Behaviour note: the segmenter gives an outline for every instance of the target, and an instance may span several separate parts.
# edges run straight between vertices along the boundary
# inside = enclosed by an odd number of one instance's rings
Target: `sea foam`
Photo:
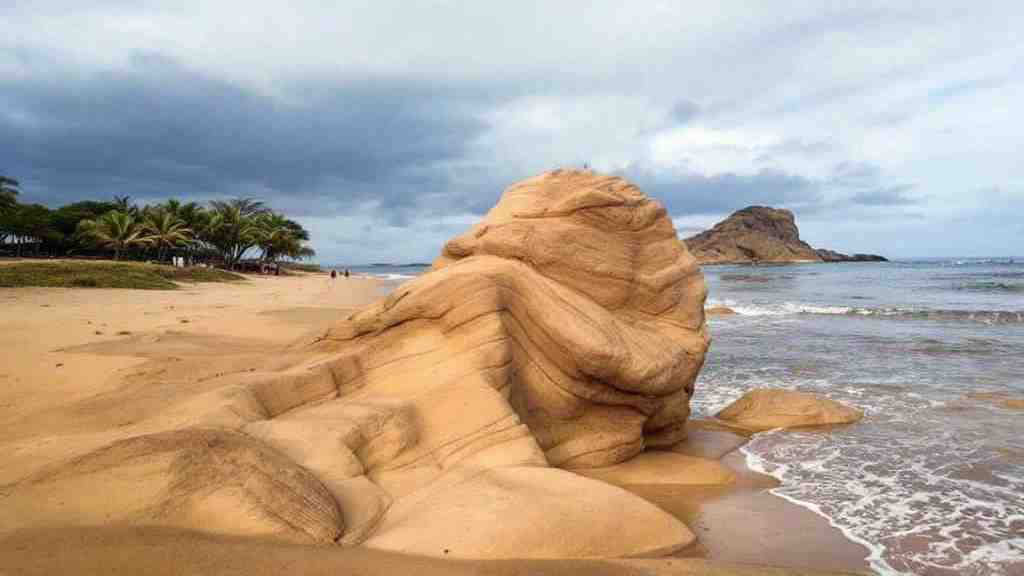
[[[974,322],[984,324],[1017,324],[1024,323],[1024,311],[1006,310],[956,310],[897,308],[866,308],[846,306],[837,306],[792,302],[783,302],[778,304],[764,305],[741,303],[730,300],[708,300],[708,306],[724,306],[730,308],[740,315],[751,316],[830,315],[869,317],[892,319],[947,321],[958,322]]]

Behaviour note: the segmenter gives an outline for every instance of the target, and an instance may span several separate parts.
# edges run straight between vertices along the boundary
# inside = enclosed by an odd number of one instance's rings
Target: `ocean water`
[[[708,320],[714,340],[692,402],[696,415],[710,416],[752,387],[772,387],[817,392],[865,410],[862,423],[825,432],[778,431],[759,434],[744,449],[749,465],[782,481],[774,493],[821,514],[850,537],[871,549],[870,565],[881,574],[1024,574],[1024,411],[1001,405],[1007,397],[1024,398],[1024,259],[948,259],[897,262],[705,267],[710,303],[733,307],[740,315]]]
[[[339,272],[347,268],[353,274],[371,276],[393,281],[403,281],[414,277],[424,272],[429,266],[429,264],[421,263],[413,264],[389,264],[357,265],[353,266],[341,264],[339,265],[320,265],[323,270],[337,269]]]
[[[709,319],[713,342],[692,401],[695,416],[711,416],[754,386],[815,392],[863,409],[866,417],[858,424],[826,431],[778,431],[759,434],[743,449],[749,465],[782,481],[775,494],[821,514],[852,539],[869,547],[871,565],[879,574],[952,575],[1024,574],[1024,411],[1000,405],[1005,398],[1024,398],[1024,258],[1005,259],[940,259],[893,262],[704,267],[711,305],[729,306],[740,314]],[[352,271],[398,281],[420,274],[426,267],[356,267]]]

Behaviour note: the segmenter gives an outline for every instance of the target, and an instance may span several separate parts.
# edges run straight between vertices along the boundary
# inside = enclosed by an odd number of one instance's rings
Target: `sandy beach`
[[[188,285],[176,291],[34,288],[0,290],[0,304],[3,308],[0,359],[0,433],[5,440],[40,431],[59,433],[61,428],[42,425],[39,414],[117,389],[137,366],[154,357],[197,356],[225,356],[279,348],[309,332],[319,330],[381,295],[381,282],[374,279],[340,279],[333,282],[325,275],[301,275],[284,277],[250,277],[247,282],[235,284],[213,283]],[[87,345],[88,350],[74,350]]]
[[[394,286],[372,278],[329,279],[326,275],[298,275],[286,277],[251,277],[245,283],[188,285],[177,291],[24,288],[0,290],[0,450],[5,456],[0,472],[0,485],[10,485],[74,453],[150,430],[153,413],[206,391],[202,382],[209,376],[248,371],[246,359],[275,353],[316,336],[333,323],[378,298]],[[410,563],[423,573],[557,573],[584,569],[590,573],[743,573],[744,567],[718,563],[766,564],[791,569],[863,571],[866,550],[848,541],[819,516],[767,493],[774,481],[746,470],[740,453],[733,451],[722,461],[739,476],[736,484],[722,489],[666,485],[626,487],[680,518],[695,531],[699,542],[668,559],[617,563],[561,561],[453,562],[358,549],[289,545],[262,539],[226,539],[184,531],[150,528],[83,528],[50,523],[47,530],[21,531],[18,524],[34,511],[34,503],[4,494],[6,514],[0,514],[0,553],[6,567],[18,573],[52,573],[70,565],[91,573],[115,566],[132,572],[146,565],[147,571],[214,570],[225,573],[275,573],[301,556],[304,574],[358,567],[366,573],[390,573]],[[715,572],[701,558],[715,561]]]

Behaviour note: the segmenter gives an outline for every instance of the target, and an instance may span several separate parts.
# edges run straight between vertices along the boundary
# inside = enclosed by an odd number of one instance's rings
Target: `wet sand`
[[[208,574],[250,576],[293,574],[335,576],[339,574],[379,575],[414,574],[421,576],[449,575],[534,576],[570,574],[675,576],[699,575],[712,576],[821,576],[840,573],[796,570],[760,565],[719,563],[693,558],[630,560],[494,560],[484,561],[452,560],[410,556],[361,548],[303,546],[255,539],[215,537],[195,533],[153,528],[114,529],[66,529],[14,534],[0,540],[0,573],[33,575],[56,574],[145,574],[152,576],[187,574]]]
[[[677,555],[729,562],[754,563],[810,569],[861,572],[869,571],[866,548],[849,540],[823,517],[768,492],[779,484],[774,478],[754,472],[746,467],[742,453],[735,450],[721,460],[737,474],[737,482],[730,486],[681,486],[663,485],[625,486],[630,490],[678,517],[697,535],[699,543]]]

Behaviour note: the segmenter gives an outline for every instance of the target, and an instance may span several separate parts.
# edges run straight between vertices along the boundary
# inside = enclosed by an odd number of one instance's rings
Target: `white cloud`
[[[651,160],[655,166],[669,168],[684,168],[708,176],[730,172],[753,174],[761,168],[758,158],[783,142],[779,135],[756,130],[736,129],[715,129],[700,125],[689,125],[684,127],[669,130],[656,135],[650,142]]]

